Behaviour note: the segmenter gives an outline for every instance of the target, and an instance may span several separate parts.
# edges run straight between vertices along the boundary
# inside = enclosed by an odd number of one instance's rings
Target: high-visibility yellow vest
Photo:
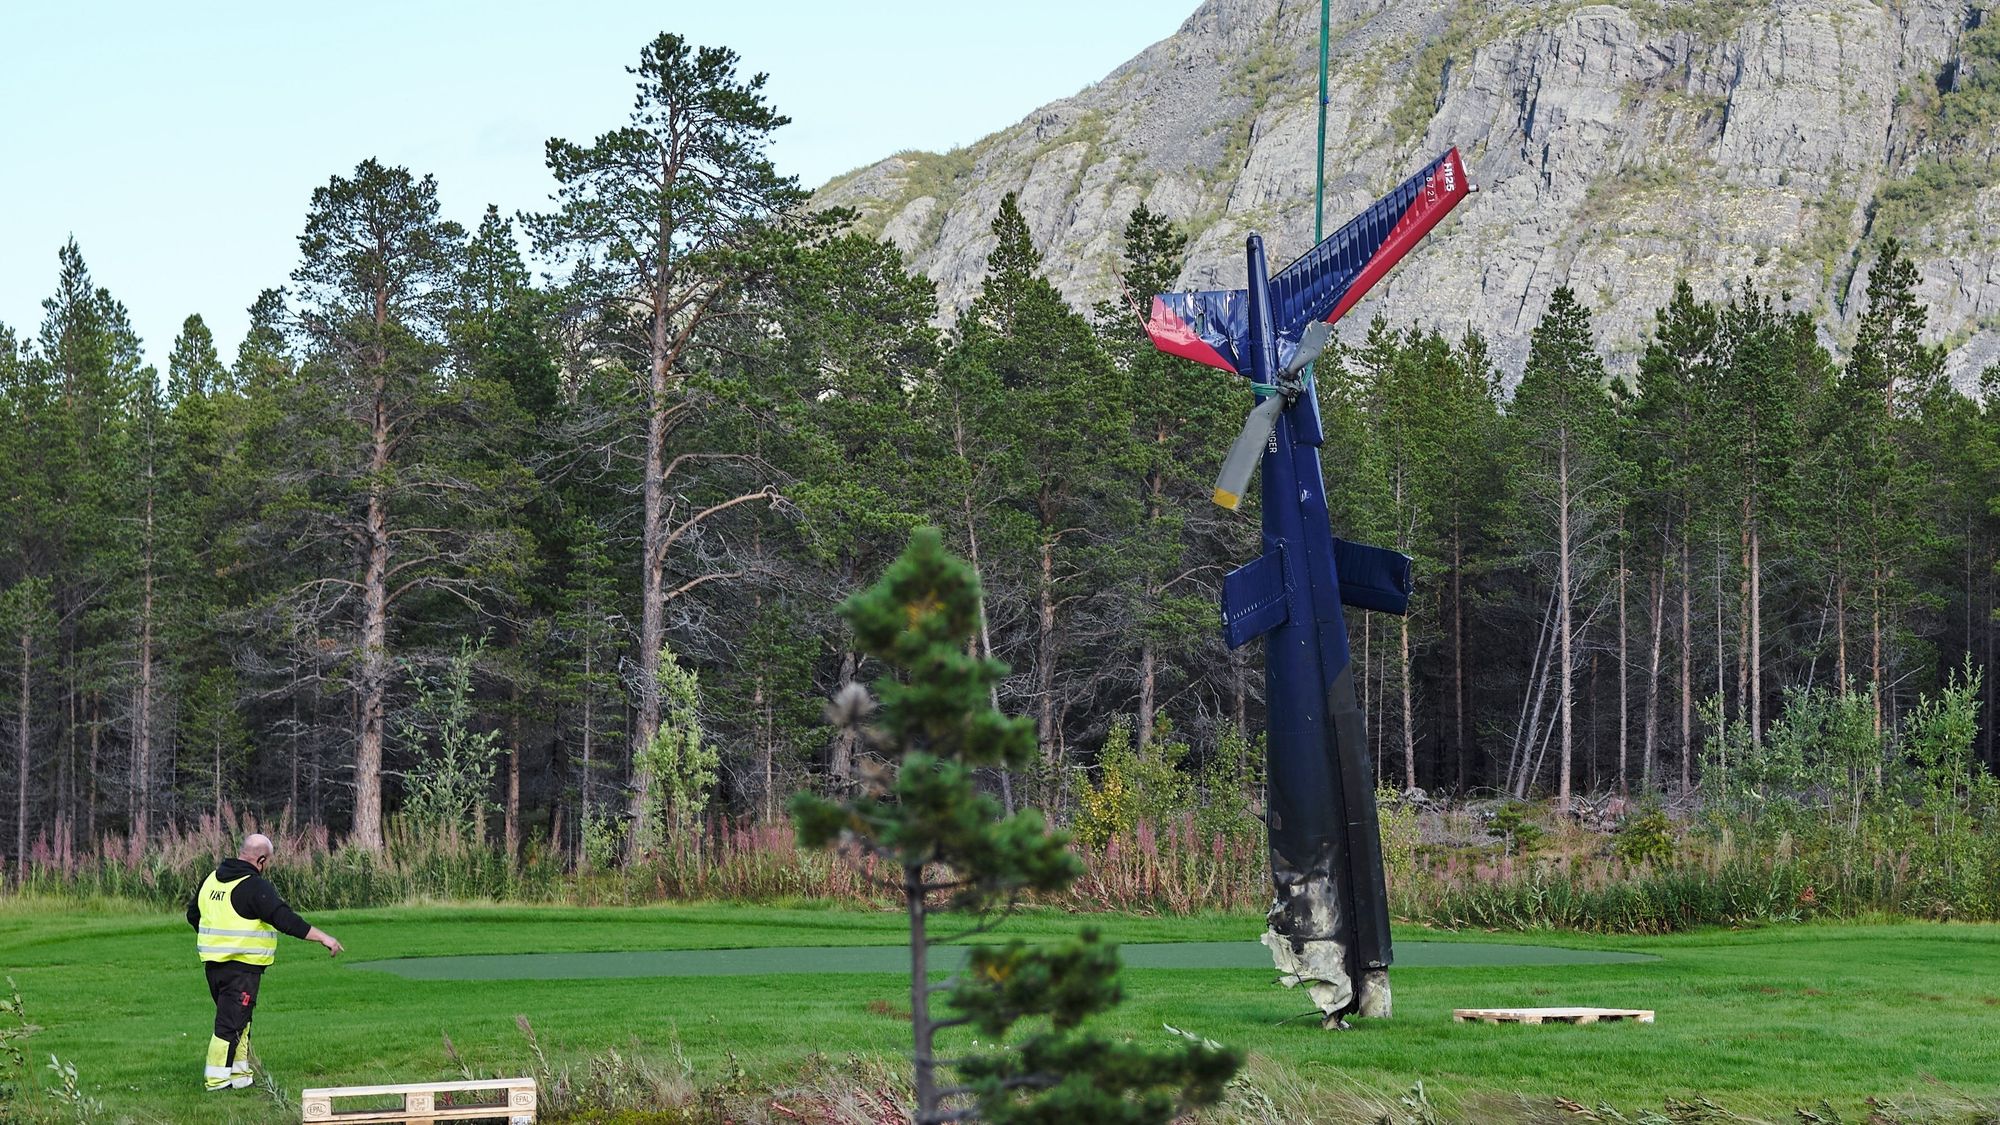
[[[216,873],[211,873],[198,892],[199,918],[197,950],[202,961],[236,961],[254,965],[271,965],[275,960],[278,931],[268,923],[243,917],[235,911],[231,899],[232,890],[248,876],[225,882],[219,880]]]

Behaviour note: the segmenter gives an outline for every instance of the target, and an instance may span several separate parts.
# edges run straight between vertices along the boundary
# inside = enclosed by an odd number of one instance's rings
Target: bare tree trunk
[[[134,783],[138,789],[135,834],[142,839],[148,836],[152,782],[154,673],[153,662],[154,576],[153,569],[154,499],[151,484],[152,464],[149,456],[146,469],[148,481],[143,511],[141,614],[133,739]]]
[[[1984,619],[1986,640],[1985,651],[1984,685],[1986,698],[1983,712],[1989,768],[2000,767],[2000,740],[1996,740],[1996,725],[2000,725],[2000,718],[1995,715],[1996,688],[1995,679],[1996,633],[2000,633],[2000,607],[1995,605],[1995,571],[2000,565],[1987,567],[1987,613]]]
[[[1716,696],[1719,702],[1719,715],[1726,721],[1728,713],[1725,680],[1728,657],[1725,644],[1723,590],[1724,556],[1722,550],[1719,530],[1714,540],[1715,552],[1715,572],[1714,597],[1716,612],[1716,641],[1715,652],[1716,674]]]
[[[351,841],[372,852],[383,849],[381,775],[390,666],[387,635],[389,561],[390,551],[386,490],[392,447],[386,350],[379,343],[372,349],[373,371],[371,393],[369,480],[364,539],[366,566],[364,577],[357,754],[354,777],[355,793]],[[373,315],[377,341],[384,340],[389,310],[387,289],[379,287],[374,294]]]
[[[1149,745],[1153,739],[1155,708],[1155,694],[1157,674],[1156,659],[1151,638],[1142,640],[1138,664],[1138,688],[1137,746],[1142,747]]]
[[[1882,694],[1884,682],[1881,595],[1883,580],[1879,559],[1873,571],[1870,591],[1871,603],[1871,680],[1870,691],[1873,708],[1874,724],[1874,733],[1879,741],[1884,729],[1884,708]]]
[[[1621,796],[1628,794],[1628,752],[1629,706],[1627,664],[1628,641],[1626,548],[1621,544],[1619,555],[1618,586],[1618,700],[1617,771],[1618,789]]]
[[[1837,644],[1836,672],[1839,692],[1847,692],[1849,678],[1848,659],[1846,593],[1846,577],[1843,569],[1837,576],[1835,586],[1835,617]]]
[[[520,772],[522,752],[521,715],[521,692],[518,682],[510,685],[509,744],[507,786],[503,820],[503,837],[505,850],[510,862],[519,855],[520,835]]]
[[[1964,546],[1964,558],[1962,634],[1964,638],[1964,660],[1968,665],[1974,658],[1974,646],[1972,622],[1976,587],[1974,572],[1974,532],[1970,513],[1966,513],[1962,535]]]
[[[1561,724],[1553,721],[1540,735],[1539,745],[1531,747],[1532,756],[1523,775],[1521,790],[1515,795],[1519,798],[1525,798],[1532,783],[1539,779],[1547,759],[1550,744],[1554,742]],[[1545,677],[1543,682],[1545,687],[1550,681],[1550,677]]]
[[[969,488],[960,497],[968,545],[968,559],[976,575],[983,579],[972,492]],[[978,641],[981,653],[988,659],[995,659],[985,598],[981,596],[978,605]],[[961,462],[969,464],[970,458],[962,411],[954,402],[953,421],[954,449]],[[1003,806],[1009,817],[1016,811],[1010,770],[1002,767],[997,770],[1002,791]],[[989,685],[989,700],[995,711],[999,709],[998,682]]]
[[[42,793],[42,803],[59,828],[62,823],[62,814],[70,805],[70,795],[76,791],[76,732],[91,724],[84,720],[84,723],[73,723],[62,735],[62,753],[56,754],[56,788],[53,793]]]
[[[98,736],[98,730],[101,724],[93,724],[93,735],[90,746],[90,755],[88,765],[89,780],[86,801],[86,815],[85,840],[94,841],[97,837],[97,809],[99,797],[99,777],[101,765],[101,740]]]
[[[1692,645],[1692,580],[1690,538],[1688,522],[1690,505],[1684,503],[1680,541],[1681,568],[1680,725],[1680,756],[1681,792],[1686,793],[1692,789],[1692,726],[1693,722]]]
[[[1558,601],[1560,654],[1559,672],[1560,676],[1561,772],[1558,788],[1558,811],[1566,815],[1572,809],[1571,774],[1573,760],[1572,627],[1572,606],[1573,602],[1568,451],[1566,437],[1558,456],[1558,540],[1559,588]]]
[[[1452,567],[1454,712],[1454,750],[1456,758],[1456,789],[1460,793],[1467,791],[1469,750],[1465,737],[1465,698],[1464,637],[1462,595],[1462,554],[1458,515],[1454,510],[1452,558]]]
[[[754,676],[751,705],[758,718],[755,733],[757,759],[762,779],[761,820],[767,823],[774,818],[773,792],[774,786],[774,739],[770,712],[766,697],[766,679],[761,673]]]
[[[1142,634],[1138,666],[1139,692],[1137,723],[1137,746],[1144,747],[1152,742],[1155,724],[1157,677],[1157,658],[1150,632]],[[1155,535],[1163,507],[1164,475],[1156,470],[1147,477],[1147,520]],[[1145,585],[1146,603],[1149,607],[1161,591],[1149,576]],[[1165,445],[1171,434],[1163,423],[1156,428],[1155,445]]]
[[[1739,534],[1739,563],[1741,571],[1738,584],[1739,616],[1736,660],[1738,713],[1740,719],[1753,713],[1750,691],[1752,680],[1750,673],[1751,662],[1750,645],[1752,607],[1751,578],[1751,522],[1754,518],[1754,510],[1750,498],[1746,496],[1743,508],[1743,522]]]
[[[830,751],[828,769],[831,790],[836,793],[845,791],[852,783],[854,775],[854,754],[858,737],[853,724],[842,724],[840,732],[836,736]],[[858,670],[858,655],[851,651],[843,651],[838,679],[841,690],[853,682]]]
[[[1750,539],[1750,561],[1749,668],[1750,688],[1748,700],[1750,716],[1752,746],[1761,745],[1762,718],[1761,623],[1761,534],[1753,526]]]
[[[92,693],[90,708],[91,715],[89,745],[89,758],[91,769],[90,792],[93,805],[97,788],[95,772],[101,756],[102,735],[104,724],[102,720],[101,701],[97,693]]]
[[[1374,745],[1369,748],[1378,771],[1380,760],[1379,746],[1380,730],[1379,710],[1372,697],[1373,663],[1370,658],[1372,635],[1372,614],[1366,610],[1362,610],[1363,634],[1361,653],[1360,701],[1370,727],[1369,737],[1374,740]]]
[[[1400,673],[1401,677],[1402,733],[1404,764],[1404,787],[1406,791],[1417,788],[1417,778],[1414,745],[1413,707],[1410,669],[1409,620],[1406,614],[1399,619],[1400,629]]]
[[[1664,553],[1659,568],[1649,576],[1649,662],[1642,755],[1642,787],[1650,793],[1655,785],[1656,751],[1662,646],[1664,600],[1666,581]]]
[[[591,791],[593,779],[594,723],[594,706],[595,686],[593,677],[595,649],[595,642],[588,642],[583,646],[584,670],[582,702],[582,731],[581,766],[578,784],[579,804],[579,815],[576,822],[578,843],[577,854],[579,859],[584,858],[583,845],[591,825]]]
[[[18,870],[25,870],[27,861],[28,795],[30,784],[31,753],[30,721],[32,704],[31,693],[32,667],[32,632],[25,625],[19,638],[20,668],[18,687],[18,707],[16,728],[17,742],[17,817],[14,859]]]
[[[1247,689],[1245,661],[1241,657],[1240,650],[1230,650],[1228,656],[1231,672],[1232,700],[1232,720],[1239,738],[1248,740],[1247,715]]]
[[[290,701],[291,719],[291,752],[289,756],[289,781],[287,811],[297,821],[303,819],[299,802],[300,790],[299,784],[301,760],[304,748],[304,729],[301,724],[296,668],[292,675],[292,688]]]
[[[968,488],[960,497],[968,547],[968,559],[976,575],[984,581],[972,494]],[[953,427],[954,449],[961,462],[969,463],[968,441],[961,410],[954,404]],[[987,659],[995,659],[986,609],[986,600],[983,596],[979,602],[979,638],[980,650]],[[990,688],[989,697],[994,709],[999,709],[997,682]]]
[[[1588,669],[1586,691],[1586,721],[1584,725],[1583,765],[1579,773],[1588,777],[1587,792],[1600,791],[1601,728],[1600,711],[1600,679],[1602,654],[1592,649],[1588,655]]]
[[[370,483],[366,526],[367,558],[364,581],[359,710],[359,733],[354,778],[354,811],[350,841],[362,849],[379,852],[383,848],[381,776],[389,669],[387,634],[387,578],[389,551],[385,502],[380,483]],[[388,448],[385,405],[378,396],[376,410],[375,451],[370,463],[373,474],[381,474],[387,470]]]
[[[312,687],[308,709],[310,721],[307,731],[309,736],[307,747],[311,756],[310,786],[311,824],[324,824],[324,811],[322,797],[322,751],[318,728],[321,700],[316,680]]]
[[[1535,756],[1537,744],[1547,742],[1542,722],[1557,646],[1554,635],[1557,619],[1557,593],[1552,586],[1550,599],[1541,621],[1527,688],[1524,694],[1507,771],[1507,789],[1518,798],[1525,797],[1528,786],[1539,769]]]
[[[659,669],[665,642],[665,583],[667,499],[665,487],[668,397],[670,386],[666,311],[657,309],[652,319],[647,410],[647,432],[643,474],[641,630],[638,670],[637,714],[630,746],[632,784],[628,803],[631,831],[627,847],[635,851],[643,840],[648,798],[654,782],[643,751],[650,745],[660,725]]]
[[[1057,764],[1054,680],[1057,642],[1053,566],[1053,541],[1045,536],[1040,549],[1040,579],[1038,588],[1036,693],[1037,737],[1044,766],[1053,770]]]

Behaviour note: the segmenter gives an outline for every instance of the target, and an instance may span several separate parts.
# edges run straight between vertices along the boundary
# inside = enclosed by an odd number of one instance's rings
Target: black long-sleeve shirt
[[[230,903],[235,912],[244,917],[269,923],[281,933],[304,940],[312,927],[282,900],[273,884],[258,872],[250,862],[239,858],[222,860],[215,874],[223,882],[241,879],[232,890]],[[186,916],[189,926],[198,928],[200,887],[189,900]]]

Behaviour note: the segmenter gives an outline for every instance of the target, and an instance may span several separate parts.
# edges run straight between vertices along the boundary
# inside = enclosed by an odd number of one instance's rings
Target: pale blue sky
[[[436,175],[447,216],[473,226],[489,201],[507,212],[544,207],[551,184],[541,159],[548,136],[584,141],[626,120],[638,48],[662,30],[738,51],[745,73],[768,72],[770,101],[794,122],[777,133],[772,151],[779,168],[809,186],[902,149],[947,150],[1014,123],[1041,104],[1074,93],[1177,29],[1197,0],[1033,0],[964,4],[941,0],[799,3],[788,0],[481,2],[346,0],[337,3],[0,0],[0,321],[32,337],[55,281],[57,248],[74,233],[95,279],[129,307],[150,361],[162,366],[185,315],[201,313],[228,361],[243,333],[246,308],[261,288],[288,283],[311,190],[370,156]]]

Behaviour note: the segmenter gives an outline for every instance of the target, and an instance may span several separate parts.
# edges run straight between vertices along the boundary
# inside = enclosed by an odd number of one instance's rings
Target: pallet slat
[[[1478,1022],[1492,1024],[1507,1022],[1535,1025],[1551,1022],[1564,1022],[1582,1025],[1629,1020],[1641,1023],[1655,1023],[1654,1010],[1576,1007],[1530,1008],[1455,1009],[1452,1016],[1456,1022]]]
[[[396,1122],[450,1121],[505,1117],[513,1125],[532,1125],[536,1109],[536,1087],[532,1078],[320,1088],[302,1090],[302,1120],[307,1123],[340,1123],[344,1125]],[[402,1097],[402,1107],[338,1110],[333,1103],[337,1098]],[[502,1100],[492,1105],[438,1105],[439,1094],[486,1093],[500,1095]]]
[[[343,1097],[405,1094],[413,1092],[455,1092],[523,1088],[533,1089],[535,1085],[534,1078],[511,1078],[507,1079],[453,1081],[307,1089],[303,1091],[304,1096]]]

